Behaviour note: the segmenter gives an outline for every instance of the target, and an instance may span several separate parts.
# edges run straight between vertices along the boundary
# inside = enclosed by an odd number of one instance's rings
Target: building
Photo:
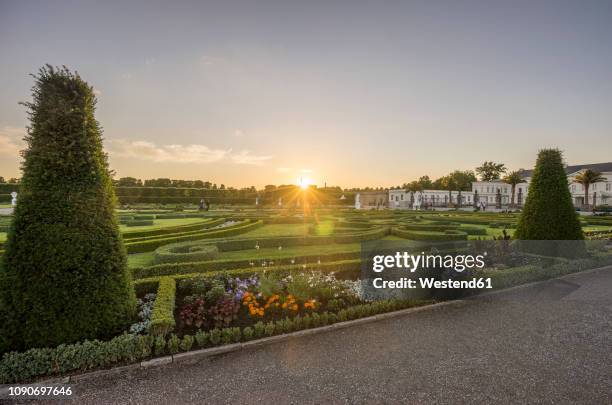
[[[389,190],[389,208],[394,209],[423,209],[441,207],[448,207],[449,203],[457,205],[459,201],[459,195],[461,195],[461,206],[469,206],[473,205],[473,193],[468,191],[463,191],[460,193],[456,191],[436,190],[425,190],[414,193],[401,189]]]
[[[472,182],[472,191],[452,191],[440,190],[425,190],[414,193],[401,189],[394,189],[387,191],[360,192],[356,194],[355,209],[379,209],[383,208],[398,209],[417,209],[444,208],[450,205],[457,206],[459,197],[461,194],[461,207],[470,207],[482,203],[486,205],[487,209],[492,209],[499,205],[504,209],[510,207],[512,200],[512,186],[500,180],[486,182],[482,181]],[[574,177],[583,170],[590,169],[601,173],[606,180],[603,182],[591,184],[589,188],[589,205],[612,205],[612,162],[607,163],[590,164],[566,166],[566,172],[573,203],[577,207],[582,207],[585,203],[584,189],[582,185],[573,182]],[[521,172],[526,182],[517,185],[515,189],[514,204],[519,207],[524,205],[528,192],[533,170],[525,170]]]
[[[385,190],[381,191],[366,191],[360,192],[355,195],[355,209],[383,209],[389,207],[389,195],[388,191]]]

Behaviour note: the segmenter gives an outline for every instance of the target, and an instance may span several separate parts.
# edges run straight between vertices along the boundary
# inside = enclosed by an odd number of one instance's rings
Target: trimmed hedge
[[[148,226],[150,226],[154,225],[154,221],[152,220],[129,220],[131,221],[126,221],[124,224],[129,227]]]
[[[0,384],[22,383],[46,376],[61,375],[108,367],[113,365],[141,361],[151,357],[216,346],[226,344],[244,342],[250,340],[333,324],[374,315],[432,303],[432,301],[390,300],[357,305],[341,310],[336,313],[330,312],[316,313],[265,323],[261,322],[244,328],[232,327],[207,331],[200,330],[194,335],[185,335],[181,338],[173,334],[167,338],[162,337],[123,334],[105,342],[96,340],[50,348],[31,349],[25,352],[12,352],[4,354],[0,362]]]
[[[302,265],[306,264],[311,265],[320,258],[321,263],[359,259],[362,251],[358,250],[328,254],[304,255],[296,257],[276,258],[271,259],[263,258],[257,259],[257,267],[250,266],[251,260],[228,260],[200,261],[173,263],[166,263],[140,268],[133,268],[132,270],[134,279],[139,279],[160,276],[170,276],[184,274],[204,273],[216,271],[221,271],[235,269],[241,269],[262,270],[261,261],[274,262],[276,266]],[[274,269],[274,266],[268,266],[263,269]],[[295,263],[291,264],[291,260],[295,260]]]
[[[164,336],[175,328],[174,309],[175,305],[176,283],[174,279],[169,277],[163,277],[159,279],[158,284],[157,295],[152,309],[151,320],[149,328],[149,333],[157,336],[159,335]]]
[[[127,242],[126,246],[129,253],[138,253],[152,251],[161,246],[171,243],[196,240],[218,238],[236,235],[242,233],[252,230],[263,225],[263,220],[256,221],[246,220],[245,223],[241,223],[235,226],[224,228],[206,230],[202,232],[185,235],[178,234],[169,236],[165,238],[150,240],[144,240],[136,242]]]
[[[334,272],[338,278],[350,278],[354,279],[359,277],[361,260],[359,259],[330,262],[324,262],[320,264],[303,264],[261,267],[253,267],[221,271],[198,272],[142,278],[134,282],[137,291],[142,294],[153,292],[160,281],[165,278],[171,278],[177,281],[200,277],[213,277],[220,274],[224,274],[240,278],[249,277],[262,271],[262,269],[268,272],[277,272],[280,274],[287,274],[302,271],[306,269],[310,269],[325,272]]]
[[[191,231],[197,231],[207,229],[221,224],[226,221],[223,217],[218,219],[208,219],[192,224],[182,225],[149,230],[133,231],[130,230],[123,233],[123,239],[131,241],[135,241],[142,238],[142,240],[157,236],[170,235],[178,233],[183,233]]]
[[[165,245],[156,249],[155,252],[155,264],[167,263],[190,262],[213,260],[217,257],[219,252],[217,247],[213,245],[205,245],[198,241],[193,242],[182,242],[173,244]]]
[[[405,239],[415,240],[438,241],[446,241],[467,240],[467,233],[459,231],[453,231],[451,230],[443,232],[421,231],[416,231],[406,230],[398,228],[392,228],[391,234]]]

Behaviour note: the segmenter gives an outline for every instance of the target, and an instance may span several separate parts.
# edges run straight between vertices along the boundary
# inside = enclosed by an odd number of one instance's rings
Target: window
[[[611,184],[610,183],[606,183],[606,191],[610,191],[611,188]]]
[[[576,189],[576,187],[577,186],[573,185],[571,187],[571,192],[574,193],[575,193]]]
[[[404,200],[404,194],[401,195],[401,200]]]
[[[597,183],[594,183],[593,186],[593,191],[596,191],[597,189]]]

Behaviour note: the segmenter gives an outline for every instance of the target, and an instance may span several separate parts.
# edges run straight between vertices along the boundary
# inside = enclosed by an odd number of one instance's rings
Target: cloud
[[[231,149],[214,149],[205,145],[197,144],[181,145],[177,144],[159,145],[146,141],[134,141],[123,139],[111,139],[106,142],[107,149],[111,155],[116,156],[146,160],[157,162],[192,163],[211,163],[225,161],[230,161],[236,164],[245,165],[261,165],[266,161],[272,156],[257,156],[246,150],[233,154]]]
[[[247,150],[242,150],[241,152],[231,155],[231,159],[234,163],[242,165],[254,165],[258,166],[262,165],[268,160],[272,158],[272,156],[261,156],[253,155]]]
[[[110,153],[116,156],[136,158],[158,162],[200,163],[210,163],[219,161],[223,159],[229,154],[230,150],[212,149],[204,145],[195,144],[185,145],[174,144],[164,145],[157,145],[151,142],[145,141],[133,141],[122,139],[107,140],[107,147]]]
[[[293,168],[285,167],[279,167],[278,166],[277,171],[281,173],[285,173],[289,172],[293,170]]]
[[[25,128],[21,128],[5,126],[5,127],[0,128],[0,154],[7,155],[18,155],[20,151],[25,148],[25,143],[23,142],[23,138],[26,134]]]

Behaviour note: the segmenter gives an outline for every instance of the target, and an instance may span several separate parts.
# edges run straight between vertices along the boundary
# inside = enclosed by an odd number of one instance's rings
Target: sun
[[[299,185],[301,189],[307,189],[312,183],[310,179],[305,177],[303,177],[299,179],[298,185]]]

